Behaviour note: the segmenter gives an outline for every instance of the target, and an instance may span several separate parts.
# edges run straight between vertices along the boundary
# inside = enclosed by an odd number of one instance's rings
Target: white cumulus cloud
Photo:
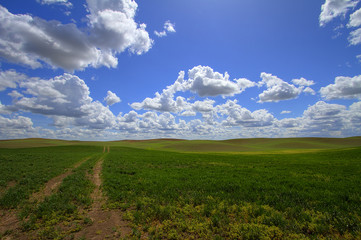
[[[349,120],[350,124],[350,126],[348,126],[352,135],[356,135],[359,134],[361,127],[361,100],[360,102],[356,102],[352,104],[349,108],[349,110],[347,115],[345,119]]]
[[[27,117],[21,116],[12,117],[8,118],[1,116],[0,117],[0,138],[3,139],[9,139],[22,138],[34,136],[33,134],[35,130],[33,126],[33,123],[31,119]]]
[[[259,101],[260,103],[265,102],[278,102],[283,100],[287,100],[296,98],[301,93],[303,88],[301,87],[298,88],[293,85],[286,82],[276,76],[275,76],[271,74],[262,72],[260,76],[261,76],[262,80],[258,83],[260,87],[261,86],[266,85],[267,89],[260,94],[259,95]],[[298,80],[295,82],[300,81],[302,84],[302,81]]]
[[[307,87],[303,89],[303,92],[306,93],[313,95],[317,94],[316,93],[312,88],[308,87]]]
[[[116,68],[118,61],[116,55],[127,50],[135,54],[142,54],[148,51],[152,47],[153,41],[145,29],[147,25],[136,23],[134,19],[138,4],[131,0],[109,0],[105,1],[97,0],[87,0],[88,7],[90,14],[87,15],[88,23],[86,29],[80,29],[74,24],[63,24],[58,21],[47,21],[43,19],[26,14],[12,14],[5,8],[0,5],[0,57],[10,62],[29,66],[32,68],[38,68],[43,67],[47,64],[55,68],[59,67],[71,72],[89,67],[99,67],[103,66]],[[53,3],[56,1],[41,1],[44,3]]]
[[[306,110],[304,111],[303,116],[302,123],[303,127],[303,131],[310,133],[314,132],[320,135],[328,135],[333,133],[331,132],[340,132],[344,127],[345,121],[344,123],[345,118],[344,114],[345,114],[346,107],[342,105],[336,104],[330,104],[320,101],[315,104],[311,106]]]
[[[216,96],[220,95],[224,97],[227,96],[233,96],[242,92],[247,88],[255,86],[256,84],[247,79],[243,78],[238,79],[234,79],[234,81],[229,80],[229,76],[227,72],[223,74],[216,72],[211,68],[207,66],[196,66],[188,71],[189,80],[185,83],[186,89],[198,94],[200,97]]]
[[[154,110],[164,112],[178,112],[191,110],[192,106],[184,97],[179,96],[175,99],[175,93],[189,91],[195,93],[201,97],[208,97],[223,96],[221,97],[233,96],[242,92],[247,88],[255,86],[255,83],[243,78],[234,80],[234,81],[229,80],[229,76],[228,73],[223,74],[213,71],[213,69],[207,66],[196,66],[188,71],[188,75],[189,79],[185,79],[185,71],[180,72],[177,80],[172,85],[168,86],[160,93],[156,92],[154,98],[147,98],[140,102],[131,103],[131,107],[137,110],[143,109],[150,110]]]
[[[76,76],[71,74],[66,73],[48,80],[36,78],[26,78],[18,83],[18,89],[14,90],[9,94],[12,98],[12,105],[2,106],[2,110],[9,112],[21,111],[25,111],[46,116],[54,120],[54,125],[58,127],[73,126],[78,126],[87,127],[93,129],[103,129],[110,128],[116,124],[116,116],[105,106],[98,101],[94,101],[90,96],[90,92],[88,87],[83,80]]]
[[[293,79],[292,81],[295,85],[299,85],[304,90],[301,90],[305,93],[308,93],[312,95],[314,95],[317,93],[311,88],[309,87],[315,84],[315,82],[314,81],[305,79],[306,78],[301,78],[299,79]]]
[[[320,26],[323,26],[335,18],[341,16],[345,16],[345,15],[348,11],[356,6],[359,1],[357,0],[326,0],[324,4],[321,7],[321,13],[319,17],[319,20]]]
[[[228,100],[225,104],[217,105],[217,112],[224,116],[227,116],[226,120],[223,121],[222,124],[228,126],[233,126],[256,127],[261,127],[268,126],[272,125],[275,119],[272,114],[270,114],[267,110],[263,109],[257,110],[253,112],[247,109],[242,107],[238,104],[237,105],[237,100]]]
[[[348,25],[346,26],[351,27],[357,27],[361,25],[361,8],[359,9],[350,15],[350,19]]]
[[[338,99],[347,98],[345,99],[356,98],[361,99],[361,75],[352,77],[349,77],[339,76],[335,78],[335,83],[321,88],[320,91],[322,97],[328,100],[333,99]]]
[[[121,102],[120,98],[114,93],[110,91],[109,92],[108,90],[107,95],[104,99],[106,101],[107,105],[113,105],[113,104]]]
[[[14,63],[27,65],[33,68],[38,68],[43,66],[43,61],[54,67],[60,67],[70,71],[77,69],[82,69],[88,66],[99,66],[104,64],[100,62],[102,55],[101,51],[99,50],[88,41],[86,35],[82,32],[73,24],[68,24],[64,25],[57,21],[46,21],[39,18],[34,18],[29,15],[12,14],[5,8],[0,5],[0,56],[9,61]]]
[[[91,14],[87,17],[89,17],[92,32],[91,39],[96,46],[108,52],[122,52],[128,49],[132,52],[139,55],[148,51],[152,47],[153,41],[149,37],[149,33],[145,30],[146,26],[145,24],[139,24],[134,21],[134,9],[127,7],[119,10],[107,9],[91,9]]]
[[[137,110],[143,109],[148,110],[153,110],[163,112],[179,112],[185,110],[187,107],[188,103],[185,98],[179,96],[174,100],[174,94],[179,91],[184,91],[184,87],[183,85],[185,81],[184,78],[184,73],[182,70],[179,74],[178,78],[173,85],[168,86],[160,93],[156,92],[154,98],[147,98],[140,102],[131,103],[131,107]]]
[[[304,86],[308,86],[308,87],[313,85],[315,84],[314,81],[305,79],[306,78],[302,78],[298,79],[293,79],[292,81],[295,85]]]

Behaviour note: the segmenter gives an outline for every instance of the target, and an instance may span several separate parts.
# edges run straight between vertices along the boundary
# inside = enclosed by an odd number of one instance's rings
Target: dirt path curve
[[[17,215],[17,210],[0,210],[0,234],[2,234],[8,231],[10,232],[18,228],[19,228],[19,221]],[[10,238],[3,238],[6,239],[12,239]]]
[[[106,202],[106,198],[103,196],[101,188],[102,183],[101,176],[102,167],[103,159],[100,159],[96,164],[93,170],[92,180],[95,186],[95,189],[91,195],[93,203],[89,212],[88,211],[88,215],[92,222],[92,224],[83,228],[80,232],[76,233],[75,238],[76,239],[83,237],[86,239],[96,240],[105,239],[118,239],[121,237],[125,237],[131,233],[131,228],[127,226],[127,222],[122,219],[123,212],[119,210],[102,209],[102,207]],[[108,149],[109,152],[109,146]]]
[[[46,197],[51,195],[57,188],[62,182],[64,178],[65,178],[71,174],[74,168],[75,169],[79,167],[79,166],[89,159],[90,158],[86,158],[77,163],[71,168],[69,169],[64,173],[55,177],[47,182],[42,190],[38,192],[36,192],[30,197],[29,202],[40,202],[44,200],[45,198]]]
[[[33,193],[30,197],[28,201],[31,203],[34,203],[43,201],[46,197],[51,195],[57,188],[61,183],[65,177],[69,176],[72,172],[73,169],[77,168],[83,163],[89,159],[90,158],[86,158],[75,164],[72,168],[69,169],[64,173],[53,178],[46,183],[43,189],[38,192]],[[10,210],[0,210],[0,234],[4,233],[6,231],[13,231],[20,228],[19,224],[20,222],[17,216],[19,212],[19,209],[14,209]],[[4,238],[7,239],[12,239],[10,238]]]

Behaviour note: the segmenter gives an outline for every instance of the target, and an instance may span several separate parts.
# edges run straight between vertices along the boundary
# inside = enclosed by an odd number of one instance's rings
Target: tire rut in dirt
[[[106,202],[106,197],[103,196],[101,188],[102,183],[101,176],[102,167],[103,159],[100,159],[96,164],[93,170],[92,180],[95,186],[95,188],[91,196],[93,201],[93,203],[90,210],[87,214],[91,221],[91,224],[82,229],[81,231],[75,234],[75,238],[85,237],[85,239],[119,239],[119,237],[125,237],[131,233],[131,228],[127,226],[127,222],[122,219],[123,212],[121,210],[107,209],[103,209],[103,206]]]
[[[66,171],[66,172],[51,179],[45,184],[43,189],[39,191],[32,194],[28,200],[29,203],[34,204],[43,201],[45,197],[49,196],[57,190],[58,186],[62,183],[63,179],[70,175],[74,169],[78,168],[82,164],[90,158],[87,158],[82,160],[77,163],[71,168]],[[5,210],[1,209],[0,212],[0,234],[4,234],[6,232],[17,233],[21,232],[20,219],[19,221],[18,215],[22,209],[18,208],[16,209]],[[4,239],[17,239],[10,236],[12,235],[4,237]]]

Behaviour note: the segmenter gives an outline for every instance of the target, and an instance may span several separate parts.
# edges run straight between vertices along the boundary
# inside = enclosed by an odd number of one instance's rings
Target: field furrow
[[[15,233],[15,237],[8,236],[7,239],[26,239],[29,237],[21,235],[21,220],[18,215],[21,215],[21,208],[16,209],[8,210],[3,210],[0,212],[1,216],[0,223],[0,233]],[[71,173],[90,158],[85,158],[77,163],[71,168],[64,173],[60,175],[55,177],[47,182],[42,190],[38,192],[33,193],[27,202],[32,205],[43,202],[45,198],[49,196],[54,193],[62,182],[64,178],[68,177]]]
[[[70,147],[60,148],[26,149],[29,151],[21,150],[16,152],[12,150],[10,152],[3,151],[0,155],[0,160],[7,159],[7,168],[11,168],[11,164],[18,165],[22,160],[22,164],[26,164],[26,161],[32,161],[31,166],[38,167],[38,174],[32,174],[32,168],[28,169],[28,172],[24,171],[23,178],[26,177],[26,181],[22,180],[18,181],[19,183],[11,188],[2,196],[1,200],[5,203],[11,201],[14,196],[10,195],[11,191],[20,191],[25,189],[26,193],[30,193],[31,189],[40,189],[40,191],[35,191],[29,195],[28,200],[25,193],[15,206],[10,204],[10,209],[5,204],[0,210],[0,237],[4,236],[7,239],[28,239],[35,235],[36,226],[40,226],[37,220],[47,215],[51,212],[57,212],[55,201],[50,204],[50,212],[44,215],[40,210],[52,199],[57,198],[59,194],[57,190],[64,191],[64,180],[71,178],[82,168],[85,174],[85,168],[81,167],[91,161],[95,157],[84,157],[86,153],[94,155],[96,149],[90,147],[86,152],[84,148],[78,149]],[[52,178],[46,182],[44,176],[51,176],[60,170],[64,172]],[[52,164],[54,169],[50,169],[45,166]],[[40,182],[45,182],[42,188],[36,186],[40,185]],[[59,155],[71,159],[62,159]],[[47,150],[54,150],[50,155]],[[59,203],[62,207],[67,205]]]
[[[332,149],[315,149],[271,151],[232,153],[189,153],[166,150],[153,150],[173,145],[199,148],[199,145],[184,141],[159,140],[99,143],[95,142],[90,145],[80,142],[65,146],[19,149],[0,149],[0,183],[2,191],[0,198],[0,239],[180,239],[361,239],[361,148],[351,139],[340,140],[340,147],[336,148],[337,140],[311,139],[292,139],[293,144],[300,141],[304,144],[332,144]],[[263,145],[282,146],[287,140],[250,140],[225,141],[221,144],[240,144],[238,149],[246,146],[261,149]],[[204,151],[207,146],[198,141]],[[220,142],[210,142],[210,146]]]
[[[42,202],[45,198],[49,196],[57,190],[59,186],[62,182],[64,178],[68,177],[72,173],[74,169],[76,169],[82,164],[88,160],[90,158],[85,158],[77,163],[71,168],[69,169],[64,173],[53,178],[46,183],[42,190],[37,192],[33,193],[29,200],[30,203]]]
[[[103,194],[101,188],[102,184],[101,175],[102,170],[103,158],[101,158],[95,165],[93,170],[92,181],[95,186],[94,190],[91,196],[93,202],[87,215],[92,223],[82,229],[82,230],[75,234],[75,238],[82,237],[86,239],[116,239],[120,237],[125,237],[129,235],[132,230],[127,226],[127,222],[122,219],[123,212],[119,210],[115,209],[107,209],[105,206],[107,199]],[[109,146],[106,151],[109,152]]]

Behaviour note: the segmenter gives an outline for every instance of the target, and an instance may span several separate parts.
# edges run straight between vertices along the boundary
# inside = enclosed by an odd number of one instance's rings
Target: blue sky
[[[261,137],[344,137],[361,135],[361,0],[296,1],[278,0],[273,1],[261,0],[192,0],[176,1],[86,0],[82,1],[62,0],[0,0],[0,139],[35,137],[89,140],[138,139],[167,137],[193,139],[219,139]]]

